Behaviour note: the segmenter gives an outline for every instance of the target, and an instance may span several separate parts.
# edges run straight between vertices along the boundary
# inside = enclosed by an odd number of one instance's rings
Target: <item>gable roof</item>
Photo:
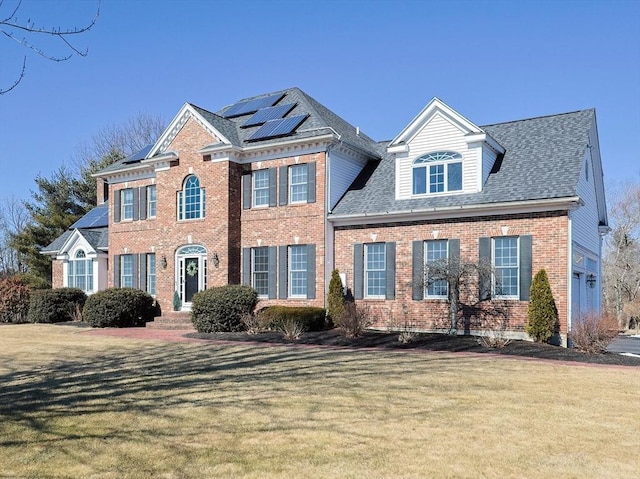
[[[427,212],[439,209],[473,206],[492,205],[537,200],[547,200],[576,197],[579,178],[590,128],[595,119],[594,109],[489,125],[481,127],[505,149],[505,153],[498,158],[481,192],[476,193],[427,197],[397,200],[395,196],[395,159],[387,153],[367,179],[359,178],[360,185],[353,184],[333,210],[329,218],[363,216],[413,212]]]
[[[66,231],[52,242],[52,243],[40,251],[41,254],[50,255],[56,255],[64,251],[69,242],[73,238],[76,233],[84,238],[87,242],[95,251],[102,250],[106,250],[108,247],[108,227],[100,227],[102,228],[84,229],[70,229]]]

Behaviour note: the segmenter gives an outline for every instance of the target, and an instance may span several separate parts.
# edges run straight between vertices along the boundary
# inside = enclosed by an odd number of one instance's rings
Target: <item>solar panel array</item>
[[[104,227],[108,226],[108,208],[105,204],[104,206],[99,206],[94,208],[87,213],[72,225],[69,229],[82,228],[95,228]]]
[[[271,120],[263,124],[247,141],[253,141],[282,136],[289,135],[306,119],[308,115],[299,115],[291,117]]]
[[[285,93],[277,93],[269,96],[241,102],[235,104],[225,111],[223,115],[226,118],[230,118],[245,115],[245,114],[254,113],[260,109],[270,107],[276,104],[281,99],[284,97]]]
[[[294,102],[289,104],[285,104],[264,108],[259,110],[250,117],[242,126],[245,127],[256,126],[275,119],[280,119],[289,113],[296,105]]]

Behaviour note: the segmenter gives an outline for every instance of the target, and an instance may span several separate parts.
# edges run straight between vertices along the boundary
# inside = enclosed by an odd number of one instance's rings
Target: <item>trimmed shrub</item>
[[[362,335],[366,329],[372,325],[374,321],[370,313],[369,307],[366,305],[357,306],[355,302],[350,301],[345,303],[345,308],[340,320],[340,329],[346,337],[352,338],[356,338]]]
[[[327,301],[327,312],[328,316],[334,325],[339,326],[339,322],[344,312],[345,306],[345,300],[342,282],[337,269],[332,271],[329,286]]]
[[[258,314],[262,324],[266,328],[278,330],[282,330],[285,326],[295,323],[299,324],[303,331],[321,331],[328,328],[325,309],[317,307],[303,307],[277,306],[264,307]]]
[[[543,268],[535,276],[532,282],[530,290],[530,298],[528,308],[528,320],[526,326],[526,332],[537,342],[545,342],[552,338],[558,322],[558,313],[546,272]]]
[[[609,316],[593,313],[581,316],[577,321],[572,323],[572,328],[569,337],[574,348],[587,353],[601,354],[605,352],[608,346],[618,334],[617,321]]]
[[[28,321],[34,323],[53,323],[71,321],[78,307],[82,308],[87,300],[87,295],[81,290],[77,288],[58,288],[54,289],[34,291],[31,295],[28,314]]]
[[[244,314],[253,312],[258,302],[258,295],[255,289],[245,285],[228,285],[209,289],[196,293],[192,301],[192,321],[197,331],[203,333],[243,331],[245,327],[242,318]]]
[[[151,295],[138,289],[130,288],[110,288],[93,294],[87,300],[83,312],[85,320],[93,327],[131,327],[144,326],[146,322],[152,321],[156,312],[155,302]]]
[[[19,323],[26,322],[29,308],[30,289],[24,280],[18,277],[12,276],[0,280],[0,322],[10,322]]]

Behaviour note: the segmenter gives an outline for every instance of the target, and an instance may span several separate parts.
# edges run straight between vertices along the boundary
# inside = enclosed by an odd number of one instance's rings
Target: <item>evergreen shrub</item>
[[[87,300],[83,312],[85,320],[93,327],[131,327],[144,326],[147,322],[152,321],[156,312],[155,302],[151,295],[138,289],[130,288],[110,288],[93,294]]]
[[[26,322],[29,307],[30,289],[26,282],[16,276],[12,276],[0,280],[0,322],[10,322],[19,323]]]
[[[78,309],[83,307],[87,299],[87,295],[81,289],[75,288],[57,288],[53,289],[33,291],[31,295],[27,320],[33,323],[53,323],[71,321]]]
[[[244,315],[253,313],[258,301],[257,291],[249,286],[243,285],[227,285],[209,289],[195,294],[192,301],[192,321],[197,331],[202,333],[242,331],[246,327],[242,319]]]
[[[545,342],[552,338],[557,328],[558,322],[558,313],[551,289],[546,270],[541,269],[535,276],[532,282],[530,290],[530,298],[528,308],[528,320],[526,326],[526,332],[530,336],[537,342]]]
[[[345,299],[343,291],[343,287],[341,279],[339,275],[339,271],[335,268],[332,272],[329,284],[329,288],[327,302],[327,314],[333,325],[339,326],[340,318],[342,318],[345,310]]]
[[[281,330],[286,326],[296,323],[305,331],[321,331],[327,328],[329,325],[326,318],[326,312],[324,308],[314,307],[303,307],[281,306],[276,305],[263,308],[258,314],[262,324],[265,328],[277,330]]]

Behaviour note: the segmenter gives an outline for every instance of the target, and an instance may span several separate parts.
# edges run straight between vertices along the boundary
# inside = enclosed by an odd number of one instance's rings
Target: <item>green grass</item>
[[[359,478],[636,478],[638,471],[640,369],[563,365],[501,358],[464,356],[442,353],[388,352],[139,341],[83,334],[82,330],[52,325],[0,326],[0,478]]]

